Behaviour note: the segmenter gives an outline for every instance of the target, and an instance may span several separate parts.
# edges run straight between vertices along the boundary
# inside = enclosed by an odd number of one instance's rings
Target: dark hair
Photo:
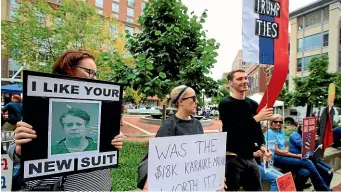
[[[245,70],[241,69],[236,69],[238,70],[234,70],[230,72],[229,72],[227,77],[228,81],[232,81],[234,77],[234,74],[238,72],[244,72],[245,74]]]
[[[73,109],[70,109],[59,118],[61,119],[59,119],[62,126],[64,129],[64,121],[63,123],[64,118],[68,115],[79,117],[85,120],[86,122],[86,124],[87,126],[90,120],[90,117],[88,113],[81,109],[75,108],[71,108]]]
[[[81,49],[77,49],[79,50],[69,50],[63,53],[58,59],[54,65],[52,69],[52,73],[54,74],[67,75],[71,75],[70,72],[71,68],[77,65],[80,60],[88,58],[95,60],[93,55],[91,55],[88,51]]]

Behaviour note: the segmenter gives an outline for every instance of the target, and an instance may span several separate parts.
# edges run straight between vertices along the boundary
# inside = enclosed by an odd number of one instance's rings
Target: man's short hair
[[[69,115],[79,117],[85,120],[87,126],[90,120],[90,117],[88,113],[85,111],[81,109],[75,108],[71,108],[73,109],[70,109],[60,117],[60,122],[63,128],[64,128],[64,122],[63,122],[66,116]]]
[[[230,72],[229,72],[227,77],[228,81],[232,81],[234,77],[234,74],[238,72],[244,72],[245,74],[245,70],[241,69],[236,69],[238,70],[234,70]]]

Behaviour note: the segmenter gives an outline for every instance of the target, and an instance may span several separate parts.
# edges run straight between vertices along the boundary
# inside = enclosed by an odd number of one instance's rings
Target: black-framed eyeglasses
[[[193,102],[196,102],[197,100],[196,95],[193,96],[181,98],[181,100],[184,100],[192,98]]]
[[[84,70],[89,74],[89,78],[92,79],[97,79],[99,77],[98,73],[94,70],[79,66],[73,66],[79,68],[80,68]]]
[[[283,121],[273,121],[273,123],[277,124],[280,123],[278,124],[283,124]]]

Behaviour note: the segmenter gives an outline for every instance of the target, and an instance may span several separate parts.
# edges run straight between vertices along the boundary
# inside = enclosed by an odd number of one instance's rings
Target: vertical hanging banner
[[[267,89],[259,105],[258,111],[263,108],[267,103],[268,107],[272,107],[280,93],[287,76],[289,60],[288,53],[288,26],[289,22],[288,1],[290,0],[243,0],[243,25],[242,30],[243,58],[243,62],[248,63],[274,65],[273,73]]]
[[[34,72],[30,71],[24,71],[23,76],[23,121],[31,125],[36,133],[37,137],[30,142],[22,146],[21,163],[21,168],[23,179],[27,180],[34,179],[47,178],[53,176],[62,176],[82,172],[86,172],[101,169],[114,168],[118,166],[118,150],[111,145],[112,139],[120,133],[120,124],[122,101],[123,86],[119,84],[97,80],[76,78],[65,76]]]
[[[12,187],[13,168],[13,162],[10,158],[8,154],[2,154],[1,157],[1,191],[11,191]]]
[[[316,128],[316,121],[315,117],[308,117],[310,118],[305,118],[303,119],[302,134],[302,158],[307,158],[313,154],[315,150],[315,146]]]

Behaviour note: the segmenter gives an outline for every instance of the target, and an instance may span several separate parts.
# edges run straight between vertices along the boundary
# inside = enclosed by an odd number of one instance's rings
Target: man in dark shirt
[[[21,121],[22,115],[22,109],[21,96],[16,94],[14,94],[10,103],[6,104],[2,110],[2,112],[8,112],[8,117],[6,123],[3,125],[2,130],[5,131],[14,131],[16,127],[16,123],[19,121]]]
[[[273,114],[273,109],[265,107],[257,114],[258,103],[246,97],[246,93],[248,89],[248,77],[244,70],[236,70],[228,73],[228,82],[231,88],[232,95],[222,100],[219,105],[219,112],[223,125],[223,131],[227,132],[226,155],[226,183],[229,191],[236,191],[240,190],[240,186],[243,186],[245,191],[261,191],[262,187],[258,165],[253,156],[255,146],[259,148],[267,157],[272,156],[271,152],[264,147],[265,142],[259,121],[268,120]]]

